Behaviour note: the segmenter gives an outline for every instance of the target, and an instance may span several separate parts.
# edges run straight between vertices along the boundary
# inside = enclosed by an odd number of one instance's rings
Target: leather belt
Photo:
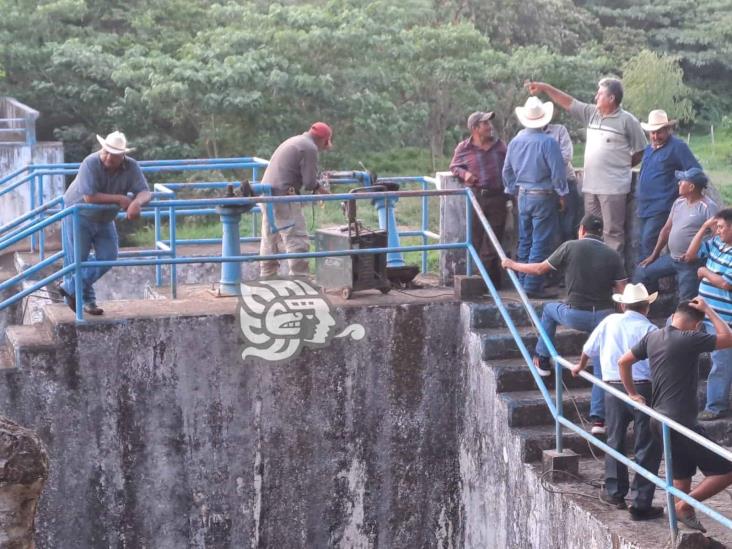
[[[519,191],[520,193],[529,194],[536,194],[549,195],[554,194],[554,190],[536,189],[526,189],[520,186]]]

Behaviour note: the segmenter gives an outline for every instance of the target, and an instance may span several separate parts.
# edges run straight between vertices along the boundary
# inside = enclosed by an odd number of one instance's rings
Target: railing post
[[[160,208],[156,206],[154,209],[154,229],[155,249],[157,250],[160,242],[162,238],[161,221],[161,217]],[[162,287],[162,266],[159,262],[155,266],[155,278],[157,287]]]
[[[36,176],[37,187],[37,191],[38,203],[39,207],[43,206],[44,202],[44,196],[43,181],[44,177],[42,174]],[[45,228],[42,228],[40,232],[39,239],[39,256],[40,260],[45,259]],[[45,212],[41,212],[38,216],[39,221],[42,221],[45,216]]]
[[[177,238],[176,233],[176,215],[174,206],[170,206],[169,211],[169,223],[170,249],[172,258],[176,257],[177,250],[176,241]],[[173,299],[177,299],[177,265],[174,263],[170,263],[170,270],[171,294]]]
[[[466,246],[472,243],[472,210],[470,197],[469,193],[472,192],[470,188],[465,188],[466,210],[465,218],[466,220],[465,224]],[[466,252],[466,275],[471,277],[473,268],[471,254]]]
[[[422,244],[427,245],[428,241],[426,233],[429,227],[429,200],[426,195],[422,197]],[[427,273],[427,251],[422,251],[422,273]],[[422,179],[421,186],[423,191],[427,191],[427,183]]]
[[[83,294],[81,270],[80,262],[81,252],[80,225],[79,212],[78,208],[74,208],[73,214],[73,251],[74,263],[75,283],[76,321],[83,321]]]
[[[238,256],[241,255],[240,237],[239,226],[242,212],[246,209],[240,206],[218,206],[217,210],[219,213],[222,226],[222,258]],[[218,295],[225,296],[232,296],[241,295],[241,264],[238,261],[234,262],[223,262],[221,265],[221,277],[218,291]]]
[[[36,185],[35,181],[37,177],[35,173],[30,176],[29,185],[30,212],[36,208]],[[31,253],[35,252],[37,247],[37,237],[34,232],[31,236],[31,242],[30,249]]]
[[[667,507],[670,530],[671,530],[672,546],[675,546],[676,537],[678,532],[676,512],[674,501],[674,496],[668,491],[668,487],[673,486],[673,469],[671,449],[671,432],[669,426],[664,422],[662,426],[666,486]]]
[[[561,424],[558,418],[563,417],[563,385],[562,366],[558,360],[554,359],[553,362],[555,369],[555,403],[557,414],[557,418],[555,418],[555,444],[557,452],[562,453],[563,451],[563,441]]]

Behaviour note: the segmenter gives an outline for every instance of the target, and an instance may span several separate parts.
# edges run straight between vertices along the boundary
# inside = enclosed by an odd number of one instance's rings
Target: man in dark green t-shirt
[[[554,270],[563,271],[568,294],[566,302],[549,302],[544,305],[541,320],[543,328],[553,343],[557,327],[561,325],[590,333],[608,315],[614,311],[611,298],[613,292],[622,293],[626,282],[626,277],[622,261],[618,253],[606,245],[602,240],[603,222],[598,216],[588,214],[581,221],[578,240],[565,241],[548,259],[540,263],[521,263],[508,259],[503,261],[504,268],[533,275],[542,275]],[[594,385],[590,414],[593,423],[592,434],[604,434],[604,392]],[[540,337],[536,347],[534,363],[542,376],[551,375],[549,351]]]

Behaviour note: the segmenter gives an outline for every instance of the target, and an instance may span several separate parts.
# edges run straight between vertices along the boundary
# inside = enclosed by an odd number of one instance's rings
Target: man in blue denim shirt
[[[136,161],[125,155],[135,149],[128,148],[125,135],[117,130],[104,138],[96,136],[103,149],[86,157],[80,166],[76,177],[64,195],[65,207],[80,203],[118,206],[114,209],[82,209],[79,213],[81,261],[94,260],[115,260],[118,254],[118,237],[114,221],[120,208],[126,212],[128,220],[139,218],[141,209],[152,197],[146,180]],[[85,312],[94,315],[102,315],[104,310],[97,306],[93,285],[111,267],[94,267],[81,269],[82,296]],[[74,262],[73,216],[64,218],[63,241],[66,265]],[[76,307],[75,282],[73,273],[66,276],[63,283],[56,288],[73,311]],[[93,246],[94,256],[89,255]],[[129,192],[134,198],[128,197]]]
[[[538,98],[531,96],[523,107],[516,107],[516,116],[524,127],[509,144],[502,175],[506,193],[514,196],[518,193],[519,237],[517,260],[523,263],[539,263],[545,260],[551,252],[558,229],[558,213],[563,205],[563,198],[568,192],[564,162],[559,145],[555,139],[543,132],[543,128],[550,122],[553,115],[553,103],[542,103]],[[521,273],[519,277],[528,296],[534,298],[552,297],[543,292],[544,276]]]
[[[666,112],[662,110],[653,110],[649,114],[647,123],[641,121],[641,127],[649,134],[650,143],[644,150],[636,194],[637,213],[640,223],[639,237],[640,241],[638,260],[642,260],[651,255],[661,230],[667,220],[673,204],[678,196],[675,172],[688,170],[692,168],[702,168],[686,143],[672,134],[676,120],[669,120]]]

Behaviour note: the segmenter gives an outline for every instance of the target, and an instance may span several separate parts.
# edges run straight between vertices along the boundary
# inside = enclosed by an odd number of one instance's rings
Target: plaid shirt
[[[478,177],[478,188],[493,191],[497,194],[503,194],[502,172],[507,150],[506,145],[499,139],[495,140],[488,150],[484,150],[477,146],[469,138],[457,144],[450,166],[450,171],[464,183],[466,171]]]

